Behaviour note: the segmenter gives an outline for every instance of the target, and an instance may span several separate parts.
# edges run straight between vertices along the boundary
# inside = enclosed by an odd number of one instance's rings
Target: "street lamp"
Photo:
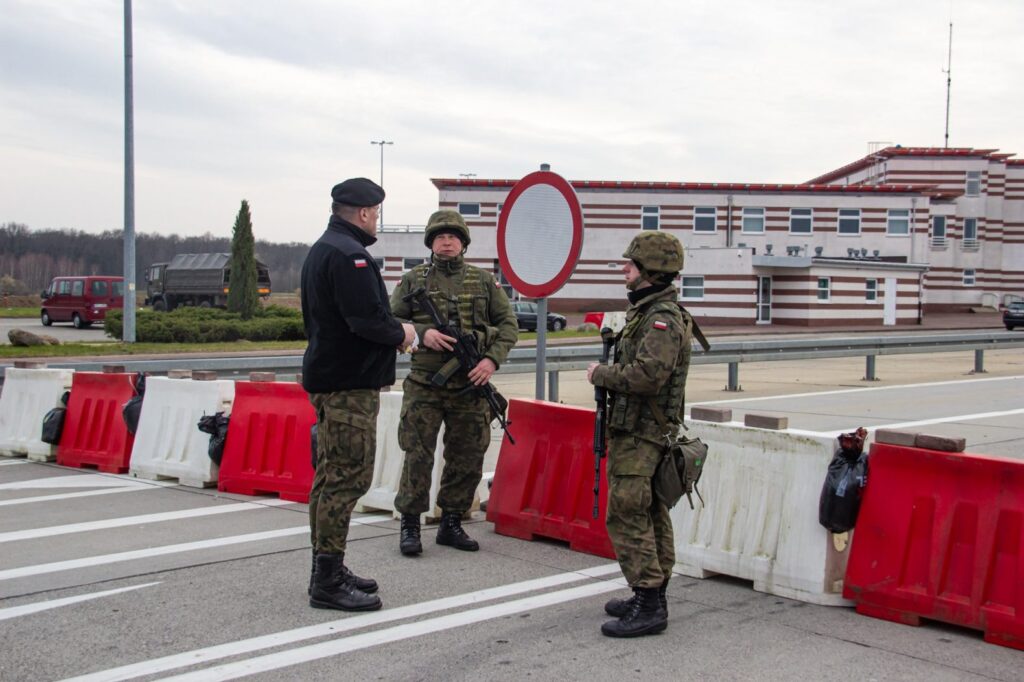
[[[393,141],[387,141],[383,139],[377,141],[370,141],[371,144],[380,146],[380,185],[383,189],[383,175],[384,153],[384,145],[393,145]],[[380,215],[380,226],[382,230],[384,226],[383,213],[383,207],[381,204]]]

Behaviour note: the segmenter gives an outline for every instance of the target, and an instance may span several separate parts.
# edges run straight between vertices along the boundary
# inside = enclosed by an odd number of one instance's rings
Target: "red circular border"
[[[504,202],[498,224],[497,233],[497,246],[500,266],[505,277],[516,290],[530,298],[544,298],[558,291],[567,281],[575,268],[582,248],[583,232],[583,222],[580,204],[570,184],[558,174],[548,171],[535,171],[522,178],[513,188]],[[509,261],[505,243],[507,219],[518,197],[529,188],[541,184],[552,186],[564,197],[569,207],[573,224],[573,236],[567,260],[561,269],[551,280],[540,284],[530,284],[523,281],[512,269]]]

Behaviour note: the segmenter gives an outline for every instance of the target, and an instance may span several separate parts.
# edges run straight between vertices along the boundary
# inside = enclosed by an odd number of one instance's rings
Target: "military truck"
[[[145,303],[157,311],[168,311],[180,306],[217,307],[226,307],[229,290],[230,253],[201,253],[197,254],[178,254],[169,262],[152,264],[146,271],[147,286]],[[268,297],[272,291],[268,267],[257,259],[257,292],[262,297]]]

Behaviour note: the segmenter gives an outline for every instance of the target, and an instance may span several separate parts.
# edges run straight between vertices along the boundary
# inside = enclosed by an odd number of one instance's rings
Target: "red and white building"
[[[580,261],[569,282],[548,301],[554,311],[614,310],[623,308],[622,251],[639,229],[665,230],[678,236],[686,248],[686,264],[679,283],[684,305],[703,323],[816,325],[834,321],[912,325],[930,311],[956,311],[975,306],[994,307],[1024,296],[1024,162],[991,149],[890,147],[802,184],[766,184],[602,181],[571,181],[584,211],[584,241]],[[467,262],[498,272],[496,229],[502,205],[516,180],[433,179],[439,191],[439,207],[457,209],[466,219],[473,236]],[[428,255],[421,232],[385,230],[373,251],[384,266],[385,279],[391,289],[403,272]]]

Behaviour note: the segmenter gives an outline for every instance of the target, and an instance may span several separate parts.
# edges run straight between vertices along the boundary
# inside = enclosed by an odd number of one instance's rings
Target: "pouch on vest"
[[[197,426],[200,431],[210,434],[210,441],[208,447],[208,455],[213,462],[220,466],[223,454],[230,418],[223,412],[218,412],[212,415],[205,415],[200,418]]]
[[[868,432],[862,427],[855,432],[842,434],[838,437],[839,447],[829,465],[819,503],[819,523],[833,533],[842,533],[851,530],[855,525],[867,480],[868,466],[868,455],[863,452],[864,438]]]
[[[65,391],[61,398],[62,405],[53,408],[47,412],[43,419],[42,424],[41,440],[46,443],[53,445],[59,444],[66,414],[66,406],[69,399],[70,391]]]
[[[700,439],[681,436],[672,437],[670,428],[660,409],[653,400],[648,399],[648,403],[665,435],[667,446],[659,462],[652,481],[653,490],[659,501],[667,507],[672,508],[685,493],[692,510],[694,508],[691,494],[695,491],[703,506],[704,502],[697,486],[705,465],[708,448]]]

